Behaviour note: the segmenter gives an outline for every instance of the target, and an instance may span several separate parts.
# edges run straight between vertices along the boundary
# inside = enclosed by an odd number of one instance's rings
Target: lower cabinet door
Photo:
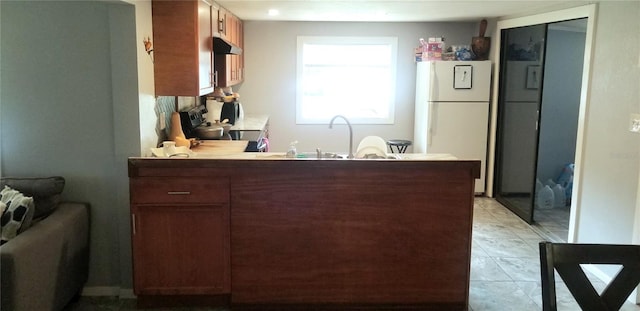
[[[164,206],[136,205],[132,206],[132,229],[134,284],[134,292],[138,295],[201,295],[230,293],[229,216],[229,204],[215,204],[213,205],[184,205]]]

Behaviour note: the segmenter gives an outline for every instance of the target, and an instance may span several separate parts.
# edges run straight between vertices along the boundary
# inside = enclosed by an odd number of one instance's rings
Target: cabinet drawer
[[[130,195],[131,203],[142,204],[172,204],[179,203],[183,204],[192,203],[229,203],[229,181],[227,177],[205,178],[183,178],[165,177],[163,178],[153,177],[130,178]]]

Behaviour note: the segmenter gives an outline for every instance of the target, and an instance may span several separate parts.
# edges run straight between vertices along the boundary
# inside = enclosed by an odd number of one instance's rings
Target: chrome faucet
[[[335,115],[331,120],[329,126],[330,129],[332,129],[333,124],[336,119],[340,117],[340,118],[344,119],[347,124],[349,128],[349,152],[348,159],[352,159],[354,158],[353,151],[353,132],[352,127],[350,123],[347,118],[341,115]]]

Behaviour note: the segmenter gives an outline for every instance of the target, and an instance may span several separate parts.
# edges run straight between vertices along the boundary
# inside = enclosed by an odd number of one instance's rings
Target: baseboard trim
[[[131,288],[110,287],[106,286],[85,286],[81,292],[81,296],[113,296],[118,297],[124,299],[132,299],[136,298],[136,296]]]
[[[122,299],[134,299],[138,297],[134,294],[133,289],[129,288],[120,288],[119,293],[119,297]]]
[[[83,296],[119,296],[120,288],[118,287],[96,286],[85,286],[82,291],[81,294]]]

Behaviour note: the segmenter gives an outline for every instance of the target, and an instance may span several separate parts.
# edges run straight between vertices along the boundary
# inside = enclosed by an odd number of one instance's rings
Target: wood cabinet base
[[[133,209],[138,223],[134,247],[136,294],[148,294],[160,286],[164,291],[156,294],[216,294],[199,291],[211,284],[224,284],[228,286],[232,310],[468,310],[474,194],[474,180],[480,176],[480,161],[323,161],[161,159],[129,159]],[[187,272],[170,273],[153,259],[154,254],[168,254],[179,247],[189,267],[209,268],[215,262],[221,267],[208,274]],[[194,197],[190,204],[161,205],[172,197],[161,193],[162,185],[143,180],[174,181],[173,193],[189,193]],[[165,242],[181,234],[188,235],[175,241],[190,240],[189,244],[175,242],[164,251]],[[199,179],[187,188],[183,186],[195,177]],[[176,228],[170,233],[162,235],[164,228]],[[140,188],[151,196],[136,195]]]
[[[156,295],[150,296],[143,295],[137,297],[137,308],[143,309],[156,308],[189,307],[228,308],[235,311],[329,311],[370,310],[383,311],[387,310],[391,311],[404,310],[439,311],[460,311],[467,310],[467,306],[457,303],[404,304],[230,304],[231,297],[228,295],[182,295],[178,296],[174,295],[160,296]]]
[[[328,311],[368,310],[383,311],[390,310],[410,310],[433,311],[457,311],[468,310],[466,305],[455,303],[433,303],[431,304],[417,304],[413,305],[405,304],[390,304],[386,305],[376,304],[316,304],[312,305],[304,304],[257,304],[253,305],[245,304],[233,304],[231,308],[235,311],[237,310],[246,311]]]
[[[141,295],[137,296],[137,308],[153,308],[182,307],[228,307],[230,302],[230,295],[227,294],[223,295],[150,295],[152,296]]]

